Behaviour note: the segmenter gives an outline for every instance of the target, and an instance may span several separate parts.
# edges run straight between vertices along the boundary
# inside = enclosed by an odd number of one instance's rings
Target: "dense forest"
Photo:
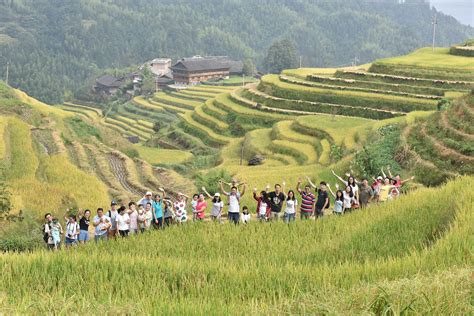
[[[257,1],[245,0],[43,0],[0,0],[0,72],[2,79],[6,71],[6,64],[10,64],[9,83],[44,101],[51,102],[60,102],[71,95],[89,79],[106,68],[120,68],[141,63],[159,56],[175,58],[200,54],[228,55],[240,59],[248,58],[253,60],[259,69],[264,69],[263,59],[271,45],[277,41],[288,38],[293,41],[298,55],[302,56],[303,66],[338,66],[349,64],[356,56],[361,63],[382,57],[404,54],[413,49],[431,44],[431,18],[434,13],[428,4],[415,4],[421,1],[407,0],[401,5],[398,0],[261,0]],[[447,46],[473,36],[473,29],[462,25],[451,17],[439,13],[438,35],[437,40],[438,45]]]

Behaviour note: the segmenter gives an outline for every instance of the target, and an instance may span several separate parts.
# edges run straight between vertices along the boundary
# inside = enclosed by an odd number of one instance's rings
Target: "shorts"
[[[172,222],[172,217],[166,217],[165,219],[164,217],[164,222],[166,226],[170,226]]]
[[[257,218],[258,218],[258,220],[262,221],[266,221],[267,219],[266,214],[259,214]]]
[[[77,239],[74,239],[66,237],[65,239],[65,243],[66,245],[70,245],[77,244]]]
[[[301,220],[305,219],[309,219],[312,215],[312,212],[309,212],[301,211],[300,216]]]
[[[89,235],[88,231],[82,230],[80,230],[80,235],[79,233],[78,240],[81,241],[88,241],[89,239]]]
[[[271,215],[271,219],[274,220],[278,220],[281,216],[280,212],[273,212],[272,210]]]
[[[238,224],[240,219],[240,213],[233,213],[229,212],[228,215],[228,219],[229,221],[235,223],[233,224]]]
[[[119,230],[119,233],[121,237],[127,237],[129,233],[129,230]]]

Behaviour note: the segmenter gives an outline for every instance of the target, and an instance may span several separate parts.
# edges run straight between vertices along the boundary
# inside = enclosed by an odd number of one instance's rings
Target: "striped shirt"
[[[301,211],[304,212],[312,212],[314,201],[315,203],[315,195],[312,193],[306,193],[305,191],[301,191],[302,200],[301,207]]]

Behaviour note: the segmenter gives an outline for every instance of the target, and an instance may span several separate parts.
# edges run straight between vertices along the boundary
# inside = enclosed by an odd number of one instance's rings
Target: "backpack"
[[[43,225],[43,239],[45,243],[48,243],[49,238],[49,234],[47,233],[45,227],[46,229],[46,225],[48,225],[49,230],[51,230],[51,226],[50,223],[46,223],[48,224]]]

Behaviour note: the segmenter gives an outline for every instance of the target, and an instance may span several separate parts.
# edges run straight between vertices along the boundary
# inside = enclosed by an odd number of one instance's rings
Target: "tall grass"
[[[56,253],[38,252],[30,254],[3,254],[0,263],[2,287],[2,312],[37,313],[51,312],[58,313],[115,311],[121,313],[150,313],[157,312],[203,314],[201,313],[266,314],[273,312],[315,313],[325,306],[328,313],[356,312],[361,313],[374,312],[389,306],[398,313],[411,304],[414,313],[461,314],[469,311],[469,283],[463,278],[472,272],[472,247],[474,232],[473,195],[471,189],[474,178],[464,177],[437,189],[424,189],[386,205],[365,210],[347,216],[326,218],[320,221],[298,222],[293,225],[253,223],[239,226],[205,223],[175,227],[135,238]],[[458,299],[452,302],[438,294],[445,293]],[[423,300],[418,289],[422,289],[427,299]],[[430,285],[425,280],[436,281]],[[410,304],[410,297],[417,299]]]

